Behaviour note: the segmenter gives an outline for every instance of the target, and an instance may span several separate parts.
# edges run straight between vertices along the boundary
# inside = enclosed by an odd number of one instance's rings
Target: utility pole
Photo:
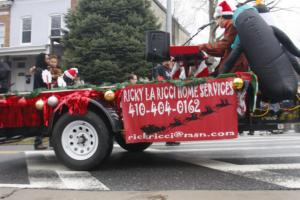
[[[166,32],[169,32],[170,34],[170,42],[171,46],[173,44],[172,37],[172,0],[167,0],[167,11],[166,26]]]

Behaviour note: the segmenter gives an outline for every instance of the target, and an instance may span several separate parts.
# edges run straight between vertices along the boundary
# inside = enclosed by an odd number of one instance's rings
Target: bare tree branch
[[[266,5],[269,9],[270,11],[276,8],[281,1],[282,0],[274,0],[268,3],[266,3]]]
[[[290,7],[286,8],[274,7],[275,8],[271,8],[273,9],[269,11],[271,12],[286,11],[296,13],[300,14],[299,13],[300,7]]]
[[[189,3],[187,8],[187,1],[179,0],[174,0],[174,15],[185,27],[189,27],[189,32],[194,32],[198,25],[200,27],[199,21],[199,17],[201,17],[203,22],[204,21],[203,17],[208,16],[209,21],[213,20],[214,13],[217,6],[218,0],[188,0],[193,3]],[[286,8],[282,6],[285,1],[279,0],[264,0],[264,4],[269,8],[271,12],[288,11],[288,12],[299,13],[300,7],[292,7],[290,3]],[[209,42],[216,41],[216,29],[217,29],[216,25],[212,25],[210,28],[209,38]],[[253,5],[257,0],[234,0],[237,4],[242,2],[242,4],[249,3]]]

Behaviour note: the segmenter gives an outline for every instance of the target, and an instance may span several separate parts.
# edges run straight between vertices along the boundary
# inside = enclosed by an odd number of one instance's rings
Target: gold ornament
[[[256,0],[256,5],[260,5],[264,3],[263,0]]]
[[[115,98],[115,93],[113,91],[109,90],[104,93],[104,97],[106,101],[113,101]]]
[[[44,106],[44,101],[42,99],[38,99],[40,100],[36,101],[35,106],[37,110],[43,110]]]
[[[233,87],[234,89],[239,90],[243,88],[244,84],[244,83],[243,79],[239,78],[234,78],[233,83]]]

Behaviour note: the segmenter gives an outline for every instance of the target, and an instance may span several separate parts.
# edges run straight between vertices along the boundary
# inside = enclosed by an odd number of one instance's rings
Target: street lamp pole
[[[172,35],[172,0],[167,0],[167,12],[166,27],[166,32],[169,32],[170,34],[170,42],[171,46],[173,44]]]

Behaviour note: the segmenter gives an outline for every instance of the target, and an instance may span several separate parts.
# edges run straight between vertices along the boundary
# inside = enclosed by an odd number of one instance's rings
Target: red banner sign
[[[153,142],[178,141],[211,140],[236,138],[238,134],[237,115],[237,99],[236,94],[233,88],[233,78],[223,78],[221,79],[213,79],[209,80],[205,83],[197,85],[178,87],[170,83],[165,83],[149,84],[128,86],[123,90],[122,101],[122,108],[126,139],[126,143]]]

